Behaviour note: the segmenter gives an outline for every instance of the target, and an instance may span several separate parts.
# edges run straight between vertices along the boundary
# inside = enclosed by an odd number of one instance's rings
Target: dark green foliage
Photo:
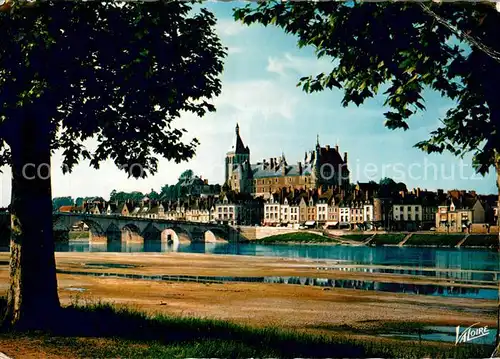
[[[335,239],[327,237],[312,233],[304,232],[302,233],[298,232],[294,233],[275,235],[263,238],[259,240],[252,241],[252,243],[272,244],[287,243],[287,242],[294,243],[338,243],[339,241]]]
[[[153,189],[150,190],[152,191],[148,194],[147,195],[148,198],[152,200],[159,200],[160,198],[160,196],[158,192],[157,192]]]
[[[386,106],[390,109],[384,114],[386,120],[385,125],[390,129],[408,129],[410,117],[425,109],[423,94],[425,90],[432,89],[444,97],[454,100],[457,104],[447,112],[438,129],[432,132],[430,140],[417,143],[417,147],[427,152],[441,152],[445,150],[460,156],[472,150],[476,167],[482,173],[487,172],[500,148],[500,103],[496,94],[500,77],[500,13],[496,11],[494,3],[443,2],[439,4],[410,2],[335,2],[331,1],[309,2],[284,2],[273,0],[234,10],[234,18],[248,24],[256,22],[265,25],[271,24],[283,28],[285,32],[298,36],[298,47],[311,46],[315,49],[318,58],[326,56],[332,59],[332,69],[330,73],[323,73],[301,78],[299,84],[308,93],[337,87],[344,90],[343,105],[354,104],[358,106],[368,99],[383,91]]]
[[[342,235],[342,238],[353,241],[363,241],[365,240],[372,235],[366,234],[345,234],[347,235]]]
[[[377,188],[377,193],[379,197],[388,198],[400,198],[399,194],[401,191],[406,192],[407,190],[406,186],[403,182],[397,183],[392,179],[387,177],[380,180],[378,190]]]
[[[33,6],[15,8],[13,12],[1,12],[0,65],[0,139],[11,142],[17,120],[29,114],[36,114],[37,119],[48,121],[52,140],[52,150],[63,149],[63,172],[70,171],[80,159],[89,159],[92,166],[99,169],[99,163],[109,158],[132,177],[143,177],[157,170],[158,156],[177,162],[191,158],[195,152],[197,139],[187,144],[182,142],[185,130],[174,127],[173,121],[184,112],[191,112],[201,116],[216,109],[207,101],[220,93],[221,83],[218,77],[223,68],[224,49],[214,32],[215,16],[204,8],[193,14],[192,7],[195,1],[161,1],[151,2],[125,2],[120,8],[115,2],[36,2]],[[10,163],[10,152],[1,141],[0,146],[0,165]],[[95,152],[85,147],[82,142],[92,138],[99,140]]]
[[[462,247],[474,247],[493,248],[498,249],[499,244],[498,241],[498,235],[493,234],[485,235],[478,234],[474,234],[469,236],[461,246]]]
[[[113,190],[110,195],[110,201],[113,202],[119,201],[117,202],[120,203],[128,201],[140,202],[145,196],[142,192],[136,191],[130,193],[124,192],[118,192],[115,190]]]
[[[54,211],[56,211],[62,206],[71,206],[75,205],[75,202],[72,197],[68,196],[69,197],[57,197],[53,198],[53,205]]]
[[[186,170],[180,175],[179,180],[179,181],[188,180],[192,178],[193,178],[193,171],[189,169],[187,170]]]
[[[406,234],[400,233],[390,233],[386,234],[376,234],[372,241],[369,243],[372,245],[396,245],[401,242],[404,238]]]
[[[452,247],[454,247],[464,238],[466,234],[413,234],[411,238],[404,245],[427,246]]]

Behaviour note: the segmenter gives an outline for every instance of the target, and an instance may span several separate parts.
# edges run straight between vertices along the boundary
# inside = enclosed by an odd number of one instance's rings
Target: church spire
[[[319,134],[317,134],[317,146],[320,146],[319,139]]]
[[[242,140],[240,136],[239,127],[238,123],[237,122],[235,131],[236,133],[236,137],[235,154],[249,154],[249,150],[248,147],[245,147]]]

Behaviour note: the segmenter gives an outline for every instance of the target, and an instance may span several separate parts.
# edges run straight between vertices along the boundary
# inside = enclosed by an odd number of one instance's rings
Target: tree
[[[194,156],[198,140],[183,144],[184,129],[175,128],[173,121],[184,112],[192,112],[200,116],[216,110],[208,100],[220,94],[221,86],[220,79],[225,51],[214,31],[215,17],[205,9],[194,11],[192,2],[177,2],[169,1],[116,3],[112,2],[47,2],[37,1],[28,8],[25,2],[17,1],[0,14],[2,33],[0,42],[0,165],[12,165],[12,192],[11,280],[4,323],[38,329],[56,316],[59,308],[52,230],[51,186],[47,168],[54,150],[63,150],[63,172],[69,172],[81,159],[87,159],[96,170],[103,160],[110,159],[131,177],[142,178],[157,171],[158,155],[179,163]],[[96,137],[99,143],[94,152],[84,148],[83,141]]]
[[[69,197],[55,197],[52,201],[53,207],[53,211],[58,211],[61,206],[71,206],[75,205],[75,203],[72,197],[68,196]]]
[[[160,195],[153,189],[152,188],[150,192],[147,196],[149,199],[154,200],[158,200],[160,199]]]
[[[194,174],[192,170],[191,169],[187,169],[189,170],[185,170],[181,175],[180,174],[179,181],[183,181],[188,180],[193,178]]]
[[[332,58],[332,72],[301,78],[299,84],[307,93],[335,88],[344,90],[343,105],[354,104],[358,106],[384,89],[385,105],[391,109],[385,113],[386,120],[385,125],[390,129],[408,129],[408,121],[415,113],[425,110],[423,95],[424,90],[432,89],[444,97],[454,100],[456,105],[447,112],[438,128],[430,133],[430,138],[414,145],[428,153],[448,151],[461,157],[472,151],[474,166],[479,173],[486,174],[493,165],[496,169],[500,206],[500,102],[497,95],[497,89],[500,78],[500,15],[493,2],[469,3],[432,2],[428,3],[402,2],[293,2],[269,1],[234,10],[234,18],[248,24],[256,22],[264,25],[273,24],[298,37],[298,46],[314,46],[318,58],[325,56]],[[500,326],[500,299],[498,322]]]

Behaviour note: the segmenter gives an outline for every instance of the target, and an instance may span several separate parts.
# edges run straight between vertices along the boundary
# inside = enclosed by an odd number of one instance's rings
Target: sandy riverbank
[[[303,330],[333,334],[328,328],[344,325],[353,328],[375,327],[386,322],[417,322],[438,325],[458,325],[465,326],[479,322],[483,325],[496,326],[495,305],[497,301],[388,293],[337,288],[326,290],[317,287],[294,285],[251,283],[208,284],[181,282],[165,282],[95,277],[66,274],[58,274],[60,296],[63,304],[68,304],[75,300],[103,300],[152,312],[160,312],[181,316],[192,316],[221,319],[258,326],[272,325],[297,330]],[[154,254],[142,253],[56,253],[57,269],[85,271],[127,272],[137,274],[166,274],[244,276],[282,275],[297,276],[311,276],[325,278],[376,279],[385,281],[438,282],[429,278],[384,274],[320,270],[316,267],[336,265],[334,261],[321,261],[243,256],[227,256],[203,254],[169,253]],[[107,263],[136,265],[132,268],[110,268],[104,269],[84,267],[86,263],[102,264]],[[0,273],[0,291],[5,292],[8,284],[8,271],[3,269]],[[0,260],[3,264],[8,258],[8,253],[1,253]]]

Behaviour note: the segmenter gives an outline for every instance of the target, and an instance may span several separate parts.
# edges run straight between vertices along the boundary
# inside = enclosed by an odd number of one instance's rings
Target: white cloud
[[[282,57],[269,57],[268,62],[267,71],[280,74],[282,76],[286,76],[291,72],[295,72],[293,75],[299,74],[300,76],[315,75],[324,72],[328,72],[332,70],[332,63],[325,58],[319,59],[315,57],[302,57],[294,56],[289,53],[285,53]]]
[[[243,53],[244,51],[241,47],[237,47],[229,46],[228,49],[228,53],[231,54]]]
[[[219,19],[215,27],[217,34],[221,37],[229,37],[234,36],[240,33],[249,27],[229,18],[227,19]]]
[[[210,183],[222,183],[224,176],[224,156],[234,142],[234,128],[237,121],[249,144],[258,139],[258,133],[252,134],[250,129],[260,125],[259,120],[292,120],[299,100],[294,87],[280,86],[279,82],[268,80],[255,80],[238,82],[224,82],[221,95],[213,101],[218,111],[202,118],[190,113],[186,113],[172,123],[174,128],[186,128],[185,142],[189,142],[195,136],[200,142],[196,155],[191,161],[178,164],[163,159],[159,160],[159,171],[155,176],[140,180],[128,179],[126,173],[119,171],[111,161],[104,162],[98,171],[89,167],[87,160],[75,167],[73,173],[64,175],[60,169],[62,161],[62,153],[58,151],[52,157],[52,174],[53,196],[61,196],[70,195],[74,197],[97,195],[107,198],[112,190],[135,191],[149,192],[152,187],[158,191],[163,185],[175,183],[180,173],[186,169],[190,169],[208,179]],[[0,176],[1,194],[0,205],[7,205],[10,200],[10,169],[8,168]],[[88,141],[88,148],[95,148],[97,141]]]
[[[230,82],[223,84],[222,94],[216,101],[216,107],[228,106],[236,111],[235,116],[239,116],[245,120],[249,120],[257,115],[263,119],[269,119],[273,117],[279,116],[285,119],[291,119],[299,100],[298,96],[286,86],[281,86],[278,82],[267,80],[253,80],[255,81],[237,82]]]

